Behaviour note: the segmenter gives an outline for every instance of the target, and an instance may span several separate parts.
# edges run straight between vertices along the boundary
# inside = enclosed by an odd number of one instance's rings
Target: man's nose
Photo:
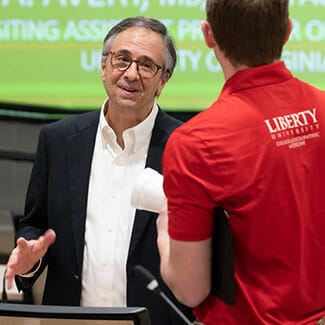
[[[124,75],[130,80],[136,80],[140,78],[140,75],[139,75],[137,62],[133,61],[127,70],[125,71]]]

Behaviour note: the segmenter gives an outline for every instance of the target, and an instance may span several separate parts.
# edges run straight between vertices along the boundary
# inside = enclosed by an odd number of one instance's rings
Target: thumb
[[[17,246],[21,249],[23,249],[27,247],[27,243],[28,244],[26,239],[22,237],[21,237],[17,239]]]
[[[44,244],[44,245],[49,246],[54,243],[54,242],[56,238],[56,234],[55,234],[54,230],[50,229],[46,231],[43,236],[42,240]]]

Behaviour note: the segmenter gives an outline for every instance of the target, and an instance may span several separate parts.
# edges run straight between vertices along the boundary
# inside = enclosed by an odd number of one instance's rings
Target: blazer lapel
[[[160,173],[162,173],[161,161],[164,149],[168,136],[162,129],[161,125],[162,117],[165,113],[159,109],[152,134],[152,136],[149,147],[146,163],[145,167],[149,167],[156,170]],[[131,238],[129,251],[128,256],[131,256],[135,248],[141,237],[144,232],[147,225],[152,218],[157,216],[156,213],[140,210],[136,210],[135,219]]]
[[[82,267],[85,226],[86,213],[88,194],[88,189],[91,165],[97,129],[98,127],[99,111],[82,116],[82,118],[77,124],[77,132],[68,138],[68,156],[69,182],[71,197],[72,229],[77,261],[78,272],[81,274]]]

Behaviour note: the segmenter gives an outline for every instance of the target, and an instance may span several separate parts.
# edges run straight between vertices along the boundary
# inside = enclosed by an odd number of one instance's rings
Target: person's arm
[[[212,251],[211,246],[212,242],[211,238],[199,241],[182,241],[170,239],[168,232],[168,220],[167,203],[157,219],[158,241],[157,241],[161,259],[161,273],[164,280],[179,301],[184,304],[190,307],[194,307],[198,305],[209,295],[211,288],[211,257]]]
[[[43,236],[36,240],[27,240],[21,237],[17,241],[17,246],[13,250],[8,261],[6,271],[5,277],[8,283],[8,289],[12,288],[12,283],[15,276],[23,274],[30,272],[33,268],[47,252],[48,248],[55,240],[56,235],[53,230],[49,229]]]
[[[187,129],[186,124],[172,133],[167,143],[162,161],[164,181],[164,190],[168,203],[168,213],[166,204],[157,221],[158,238],[157,242],[161,258],[161,270],[162,276],[175,295],[178,300],[188,306],[195,307],[205,300],[211,291],[212,245],[214,210],[216,203],[215,198],[217,197],[214,185],[219,183],[219,179],[215,177],[215,168],[210,168],[210,163],[214,162],[215,158],[201,135]]]
[[[39,265],[39,260],[44,257],[48,248],[54,241],[56,236],[53,230],[48,230],[47,217],[47,201],[48,173],[47,148],[46,141],[45,128],[42,128],[39,137],[38,145],[26,197],[25,206],[24,217],[21,221],[19,227],[15,236],[16,240],[16,246],[13,250],[7,264],[6,278],[8,282],[8,288],[12,287],[12,282],[15,276],[28,273],[32,270],[35,264]],[[35,276],[31,281],[27,279],[22,279],[21,282],[33,283],[36,279]],[[17,288],[25,290],[26,286],[17,284]],[[42,264],[42,271],[45,266],[44,260]]]

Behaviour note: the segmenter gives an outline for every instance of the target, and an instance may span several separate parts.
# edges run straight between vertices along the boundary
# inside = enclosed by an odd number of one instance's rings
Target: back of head
[[[149,17],[138,16],[136,17],[131,17],[124,19],[112,28],[106,36],[103,43],[103,51],[102,60],[105,60],[117,36],[124,31],[130,28],[135,27],[145,28],[158,34],[163,38],[164,44],[164,69],[162,75],[162,79],[167,73],[170,78],[173,73],[176,63],[176,52],[175,48],[174,43],[171,37],[168,33],[167,29],[164,24],[157,20]]]
[[[206,7],[207,15],[207,19],[212,28],[215,39],[220,49],[233,65],[243,64],[252,67],[262,65],[269,64],[281,58],[282,49],[286,38],[286,34],[288,23],[288,0],[207,0]]]

